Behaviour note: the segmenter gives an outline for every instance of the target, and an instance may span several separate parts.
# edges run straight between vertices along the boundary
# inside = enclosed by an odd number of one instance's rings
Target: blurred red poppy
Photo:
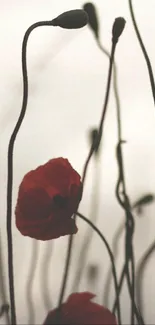
[[[24,236],[28,236],[40,240],[48,240],[71,234],[75,234],[78,230],[74,221],[71,217],[77,210],[82,194],[82,185],[80,180],[80,176],[72,167],[67,159],[61,158],[51,159],[52,160],[25,175],[19,189],[17,204],[15,212],[16,218],[16,225],[18,229]]]
[[[109,310],[102,306],[91,301],[91,299],[96,296],[95,295],[91,293],[87,292],[82,292],[84,293],[77,293],[71,294],[66,303],[63,303],[61,309],[61,315],[59,314],[57,309],[50,311],[45,320],[43,325],[58,324],[62,324],[62,325],[66,324],[71,325],[77,324],[80,325],[86,324],[84,325],[117,325],[116,319],[115,317]]]

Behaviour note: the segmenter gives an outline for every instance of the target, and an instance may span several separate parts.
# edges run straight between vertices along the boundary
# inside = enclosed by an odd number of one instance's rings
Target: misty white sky
[[[13,212],[15,206],[19,184],[25,173],[52,158],[62,156],[68,158],[76,170],[81,173],[89,149],[88,134],[91,127],[98,126],[102,110],[108,67],[108,60],[100,51],[96,45],[94,37],[88,27],[76,31],[70,31],[49,27],[43,27],[33,31],[28,44],[28,60],[29,94],[27,112],[15,144],[14,157],[14,171]],[[127,0],[109,1],[95,0],[100,22],[101,43],[110,51],[111,45],[111,29],[115,18],[122,15],[127,21],[125,29],[116,49],[116,61],[118,65],[118,76],[122,110],[123,138],[128,142],[124,145],[125,165],[125,171],[127,182],[127,188],[132,202],[140,196],[148,192],[155,193],[155,110],[145,61],[135,34],[130,16]],[[27,28],[35,22],[42,20],[50,20],[62,12],[70,9],[81,8],[84,2],[79,0],[37,0],[13,0],[1,0],[0,11],[0,39],[1,43],[0,68],[0,181],[0,217],[2,248],[5,261],[5,272],[7,281],[6,213],[7,150],[10,137],[21,109],[22,93],[21,55],[22,39]],[[100,194],[98,220],[98,225],[110,243],[119,224],[123,218],[123,214],[115,198],[114,191],[117,178],[117,167],[115,155],[115,148],[117,140],[116,109],[112,87],[104,131],[100,164]],[[56,305],[62,276],[66,251],[67,238],[54,241],[54,250],[50,263],[50,270],[47,275],[43,265],[44,255],[53,248],[52,242],[39,244],[40,249],[33,289],[33,297],[36,310],[35,322],[41,324],[45,318],[46,310],[43,301],[42,285],[41,280],[42,272],[48,277],[49,295],[54,305]],[[28,324],[28,312],[26,291],[27,279],[33,243],[31,239],[23,237],[15,228],[13,215],[14,261],[15,287],[18,324]],[[154,18],[155,6],[154,0],[146,1],[134,0],[134,8],[139,28],[151,60],[153,70],[155,66],[155,48],[154,44],[155,30],[155,22]],[[155,222],[154,218],[155,204],[144,210],[144,217],[137,219],[135,237],[135,250],[137,262],[155,237]],[[97,295],[96,301],[101,302],[102,295],[101,284],[105,282],[109,263],[107,253],[99,239],[94,235],[87,262],[100,265],[100,281],[94,290]],[[155,290],[155,281],[153,277],[154,264],[153,257],[147,269],[144,285],[145,309],[145,319],[148,324],[154,324],[155,318],[154,304]],[[94,170],[93,164],[91,164],[88,174],[83,200],[79,210],[89,218],[90,212],[90,199]],[[78,253],[86,228],[80,220],[79,231],[75,244],[71,276],[73,277],[78,259]],[[124,291],[122,305],[124,309],[124,322],[128,321],[128,300],[126,291]],[[89,289],[84,272],[80,288],[81,292]],[[123,260],[123,237],[120,246],[119,271]],[[67,296],[71,291],[71,281],[69,281]],[[113,298],[111,294],[110,305],[111,309]]]

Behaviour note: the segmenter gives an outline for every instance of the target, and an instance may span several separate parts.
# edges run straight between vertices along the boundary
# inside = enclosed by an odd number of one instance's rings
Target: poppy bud
[[[87,23],[88,21],[88,17],[87,13],[84,10],[78,9],[75,10],[71,10],[63,13],[51,21],[53,26],[58,26],[67,29],[76,29],[84,27]]]
[[[155,198],[154,195],[150,194],[148,194],[146,195],[140,199],[136,202],[136,205],[143,205],[147,204],[152,203]]]
[[[95,5],[91,3],[87,3],[85,4],[84,4],[83,8],[88,15],[89,19],[88,23],[90,27],[94,33],[96,38],[98,39],[99,35],[99,31],[98,20],[95,6],[93,6]]]
[[[143,206],[151,203],[155,200],[155,196],[154,195],[150,193],[151,194],[148,194],[144,196],[137,200],[133,206],[135,208],[137,208],[137,213],[140,215],[142,212],[142,208],[145,207]]]
[[[99,137],[98,130],[99,129],[95,129],[95,128],[91,130],[90,133],[90,139],[91,145],[94,149],[94,152],[97,154],[99,150],[100,143],[101,137]]]
[[[112,33],[113,39],[112,37],[113,43],[117,43],[118,39],[122,33],[124,29],[126,22],[124,18],[122,17],[118,17],[117,19],[116,17],[114,24],[113,23]]]
[[[90,264],[88,267],[88,278],[90,281],[91,282],[92,282],[97,279],[99,271],[99,270],[98,266],[94,264]]]

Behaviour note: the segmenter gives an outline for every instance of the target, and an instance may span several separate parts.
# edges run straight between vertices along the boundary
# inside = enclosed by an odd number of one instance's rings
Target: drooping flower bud
[[[119,17],[115,19],[112,30],[112,39],[113,43],[117,43],[118,40],[124,29],[126,22],[124,18],[123,17]]]
[[[88,23],[90,27],[94,33],[96,38],[98,39],[99,35],[99,27],[98,20],[97,16],[96,9],[93,3],[89,2],[90,3],[85,3],[83,7],[83,8],[88,15],[89,19]]]
[[[71,10],[63,13],[59,15],[59,16],[52,20],[52,25],[54,26],[58,26],[67,29],[76,29],[84,27],[88,22],[88,17],[87,13],[83,10],[79,9],[74,9],[76,10]]]
[[[94,149],[94,153],[97,154],[99,152],[99,148],[101,139],[101,137],[99,137],[98,129],[95,128],[91,130],[90,133],[90,139],[91,145]]]

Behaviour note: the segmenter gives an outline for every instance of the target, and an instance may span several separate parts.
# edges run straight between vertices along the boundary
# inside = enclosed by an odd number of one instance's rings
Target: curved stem
[[[134,295],[135,289],[135,272],[134,259],[132,245],[132,239],[134,231],[134,226],[133,217],[130,211],[130,206],[128,206],[128,198],[127,196],[125,199],[127,202],[125,200],[124,207],[124,208],[126,212],[126,240],[125,245],[126,243],[125,254],[125,262],[121,277],[119,288],[119,292],[120,292],[122,283],[125,275],[126,277],[128,288],[132,303],[131,324],[133,324],[134,320],[134,316],[135,314],[139,325],[140,324],[144,324],[144,322],[135,302],[135,293]],[[130,262],[131,264],[131,276],[130,273]],[[119,195],[119,194],[120,193],[116,194]]]
[[[129,200],[127,195],[125,181],[124,173],[123,158],[122,154],[121,141],[118,140],[117,151],[117,159],[118,163],[119,173],[118,181],[116,185],[116,198],[117,198],[120,205],[121,205],[125,212],[126,216],[126,228],[125,249],[125,266],[126,264],[125,270],[128,287],[129,293],[131,297],[131,324],[134,324],[134,303],[135,305],[134,296],[134,259],[132,243],[133,239],[134,227],[134,220],[133,216],[131,212],[131,208]],[[132,270],[132,275],[130,278],[130,274],[129,263],[132,260],[131,264],[133,269]],[[120,196],[120,185],[122,185],[123,193],[123,200]]]
[[[124,166],[122,148],[122,143],[121,118],[121,112],[120,104],[119,100],[116,106],[117,110],[117,121],[118,135],[117,154],[117,158],[119,173],[118,180],[116,186],[116,190],[115,192],[117,200],[124,210],[126,214],[126,232],[125,247],[126,245],[125,251],[126,269],[125,267],[126,272],[128,287],[130,295],[132,292],[131,301],[132,301],[131,308],[131,324],[135,325],[134,324],[134,309],[135,311],[134,304],[134,289],[135,291],[134,284],[134,257],[132,243],[133,236],[134,230],[134,220],[133,216],[131,212],[131,208],[129,200],[126,189],[125,177],[124,170]],[[131,276],[132,280],[131,280],[130,279],[129,270],[129,261],[131,260],[132,269]],[[123,195],[123,199],[121,198],[120,193],[120,186],[122,186]],[[130,287],[130,282],[131,281],[131,288]]]
[[[112,69],[114,58],[116,43],[113,42],[112,45],[110,61],[109,66],[108,77],[106,91],[104,105],[98,132],[98,136],[95,144],[101,139],[103,127],[103,123],[105,118],[105,113],[106,115],[108,101],[109,97],[111,81],[112,73]],[[73,236],[72,234],[69,238],[69,239],[66,258],[65,267],[62,285],[60,294],[59,303],[58,305],[60,310],[63,300],[63,295],[64,297],[66,287],[69,270],[70,263],[71,257],[72,248],[73,244]],[[94,144],[91,148],[87,158],[84,166],[82,180],[83,187],[84,189],[84,184],[88,167],[90,161],[92,156],[95,149],[95,145]],[[76,214],[75,212],[74,219]]]
[[[121,183],[122,183],[123,191],[125,199],[127,197],[126,192],[126,187],[124,174],[123,161],[121,145],[122,141],[121,136],[122,131],[121,128],[121,121],[120,106],[120,102],[118,89],[117,76],[117,67],[115,63],[114,64],[114,91],[116,103],[117,115],[118,137],[117,156],[119,168],[119,176],[116,188],[116,195],[119,202],[122,207],[124,208],[124,206],[123,202],[120,197],[119,192],[119,188]],[[97,39],[97,43],[102,52],[109,58],[109,54],[107,50],[103,47],[102,46],[99,40],[100,39]],[[131,217],[132,225],[134,222],[131,214],[127,214]],[[134,323],[133,315],[133,311],[132,312],[132,318],[131,322]],[[134,287],[132,291],[134,295]],[[134,268],[134,263],[132,263],[132,264]],[[133,282],[134,284],[134,280],[133,278]],[[134,275],[133,271],[132,274]],[[133,310],[133,306],[132,309]]]
[[[118,286],[118,292],[119,296],[122,288],[123,283],[126,273],[125,274],[126,270],[126,265],[124,265],[121,275]],[[112,309],[112,310],[114,314],[117,306],[117,303],[115,299],[114,305]]]
[[[134,299],[133,298],[133,303],[132,305],[133,311],[135,314],[139,325],[144,325],[144,321],[142,317],[140,312],[137,307]],[[127,269],[126,274],[126,278],[130,294],[131,297],[133,297],[133,293],[132,290],[133,290],[130,278],[130,274]],[[134,267],[132,264],[131,267],[132,272],[134,272]],[[132,258],[130,262],[133,263],[133,259]],[[128,267],[127,265],[126,267]]]
[[[143,256],[137,268],[136,276],[137,284],[136,290],[137,296],[137,303],[139,307],[140,310],[144,310],[142,295],[142,285],[144,277],[145,267],[146,267],[149,260],[152,255],[155,251],[155,243],[154,241],[146,251]]]
[[[112,267],[113,276],[115,288],[117,303],[118,310],[117,308],[118,316],[118,321],[119,325],[121,325],[121,319],[120,304],[118,292],[118,286],[117,275],[114,261],[114,257],[109,245],[107,241],[103,235],[97,227],[89,220],[84,216],[81,213],[77,212],[76,215],[82,219],[90,225],[93,229],[100,237],[104,243],[106,247],[111,261]]]
[[[115,63],[114,64],[114,84],[113,82],[114,87],[114,91],[116,103],[117,115],[118,136],[117,156],[118,160],[119,170],[120,175],[119,176],[116,188],[116,195],[118,200],[120,204],[125,210],[126,212],[126,207],[130,208],[129,204],[126,204],[130,201],[125,198],[127,198],[126,191],[126,187],[124,173],[123,161],[122,150],[121,146],[122,140],[121,120],[120,107],[120,103],[118,87],[117,78],[117,67]],[[127,253],[126,259],[128,255],[128,247],[130,239],[128,238],[131,238],[133,234],[132,233],[130,237],[128,234],[129,228],[128,227],[131,222],[133,225],[133,230],[134,228],[134,222],[131,213],[126,213],[127,218],[131,219],[130,220],[130,221],[126,223],[126,240],[128,240],[128,244],[126,241],[126,255]],[[96,39],[98,45],[101,50],[106,56],[110,57],[109,53],[101,44],[99,39]],[[132,262],[132,288],[133,289],[128,292],[132,292],[134,298],[134,259]],[[119,193],[119,189],[121,183],[122,183],[123,190],[124,196],[126,203],[124,208],[124,203],[120,197]],[[131,323],[134,324],[134,311],[133,298],[132,301],[132,308],[131,319]],[[128,281],[129,280],[130,280],[129,273],[128,275]],[[127,273],[129,270],[127,267],[126,269]],[[109,278],[110,280],[110,275]],[[123,278],[122,281],[123,283]],[[129,281],[128,282],[129,285]]]
[[[141,208],[147,204],[148,204],[152,203],[154,199],[154,195],[151,193],[147,193],[149,194],[144,195],[136,200],[133,204],[132,206],[132,210],[139,208]],[[118,229],[115,234],[113,241],[112,248],[113,246],[113,255],[115,256],[115,260],[116,260],[118,252],[118,241],[122,233],[125,228],[125,224],[123,221],[118,228]],[[125,275],[125,266],[123,266],[123,268],[120,279],[119,284],[119,294],[120,294],[122,287]],[[109,290],[111,274],[111,272],[108,272],[108,276],[107,280],[106,291],[104,299],[104,302],[108,295]],[[115,312],[116,306],[116,300],[113,307],[113,312]],[[106,299],[107,306],[108,304],[108,300],[107,300]],[[139,307],[141,311],[140,304],[139,306]]]
[[[12,224],[11,220],[12,214],[12,202],[13,180],[13,153],[15,141],[20,128],[24,118],[26,111],[27,104],[28,98],[28,86],[27,65],[26,58],[27,44],[30,33],[36,28],[42,26],[52,26],[52,21],[41,21],[43,22],[38,22],[29,27],[25,34],[23,41],[22,48],[22,65],[23,87],[23,95],[22,106],[21,111],[19,117],[12,134],[10,140],[8,148],[8,168],[7,191],[7,231],[8,253],[8,262],[9,284],[10,297],[11,307],[11,324],[16,325],[16,315],[15,300],[14,287],[13,264],[13,254],[12,231]]]
[[[77,269],[75,273],[75,277],[73,282],[73,286],[72,288],[73,292],[77,292],[79,287],[82,274],[86,263],[87,257],[87,256],[91,242],[92,241],[93,233],[92,229],[88,227],[84,236],[83,242],[81,247],[80,249],[78,261],[77,265]],[[95,173],[94,177],[95,177],[92,188],[91,203],[90,215],[90,219],[93,223],[97,223],[98,209],[98,197],[99,193],[100,175],[100,171],[98,161],[99,163],[99,154],[98,154],[94,156],[94,173]]]
[[[61,304],[62,306],[63,299],[65,292],[67,281],[69,273],[69,269],[71,257],[71,253],[73,240],[73,235],[70,235],[69,237],[67,251],[66,260],[65,264],[64,273],[63,277],[62,284],[61,288],[60,293],[58,304],[58,309],[60,310],[61,308]]]
[[[114,80],[114,86],[116,102],[117,123],[118,135],[118,142],[116,150],[117,154],[117,158],[119,173],[118,180],[116,184],[116,188],[115,192],[117,200],[124,210],[126,215],[126,228],[125,249],[125,259],[126,267],[125,269],[126,273],[129,292],[131,294],[132,292],[131,301],[132,301],[131,308],[131,324],[135,325],[134,324],[134,309],[135,311],[134,292],[135,288],[134,287],[134,255],[133,251],[132,242],[134,230],[134,220],[133,216],[131,212],[131,208],[129,200],[126,189],[125,175],[124,170],[124,166],[122,149],[122,145],[123,141],[122,140],[121,119],[121,110],[119,97],[118,93],[117,82],[117,73]],[[131,278],[132,279],[130,281],[129,263],[130,259],[131,260],[132,270],[131,274],[132,274]],[[122,186],[123,195],[123,199],[121,198],[120,193],[120,186]],[[130,282],[131,281],[131,289],[130,286]],[[117,72],[116,70],[115,73]]]
[[[89,230],[88,229],[88,234],[85,239],[85,245],[82,246],[82,250],[80,255],[80,259],[81,263],[80,264],[79,262],[79,267],[77,273],[76,278],[74,282],[74,287],[73,285],[74,290],[73,291],[77,290],[80,280],[83,269],[81,266],[82,263],[83,267],[86,259],[86,251],[88,247],[90,242],[90,238],[91,238],[89,234]],[[115,97],[116,102],[116,106],[119,107],[120,107],[120,103],[118,87],[117,82],[117,66],[114,60],[113,63],[113,85]],[[110,54],[107,50],[107,49],[102,46],[99,39],[97,38],[96,37],[97,44],[101,51],[110,59]],[[119,123],[120,124],[119,128],[121,133],[121,123]],[[94,213],[96,211],[93,211],[93,215]],[[119,113],[119,108],[118,111]],[[85,246],[85,250],[84,248]],[[119,119],[120,121],[120,118]]]
[[[154,103],[155,105],[155,84],[153,72],[150,60],[145,47],[140,34],[136,21],[134,14],[132,2],[132,0],[129,0],[129,7],[132,20],[137,37],[142,51],[147,65],[150,81],[152,92]]]
[[[118,116],[118,122],[119,126],[118,129],[120,139],[121,137],[121,127],[120,110],[120,99],[118,86],[118,82],[117,77],[118,73],[117,69],[118,71],[117,65],[114,59],[113,66],[113,85],[114,93],[116,104]],[[105,56],[106,55],[110,60],[110,54],[106,48],[102,46],[102,45],[99,39],[97,37],[96,41],[99,48]]]
[[[129,273],[127,270],[127,266],[128,267],[125,263],[124,265],[119,282],[118,287],[118,295],[120,295],[121,290],[123,283],[124,278],[126,277],[127,282],[130,294],[132,296],[133,292],[132,294],[132,287],[130,282]],[[133,302],[133,309],[137,319],[138,323],[138,324],[142,325],[142,324],[144,325],[144,321],[139,310],[136,305],[135,300]],[[112,311],[114,314],[117,306],[117,303],[115,299],[114,307],[113,305]],[[134,270],[134,266],[132,266],[133,271]]]
[[[98,130],[98,136],[96,140],[96,142],[100,140],[98,139],[101,139],[103,130],[103,124],[105,119],[108,103],[109,96],[111,83],[112,71],[113,64],[114,60],[115,51],[116,47],[116,43],[112,43],[111,53],[110,58],[109,67],[107,83],[106,89],[105,98],[102,115],[101,118]],[[83,173],[82,179],[82,183],[84,184],[88,167],[89,163],[94,151],[94,144],[91,148],[85,163]]]
[[[119,252],[118,249],[118,242],[125,228],[125,222],[122,222],[119,226],[115,233],[113,240],[112,247],[113,254],[115,258],[115,263]],[[106,288],[103,300],[106,306],[107,305],[108,307],[108,299],[110,290],[110,286],[111,278],[112,274],[110,270],[109,270],[107,274],[108,274],[106,282]],[[145,203],[146,199],[150,198],[151,196],[146,195],[139,199],[135,201],[135,202],[132,206],[132,210],[136,209],[139,205],[140,206],[147,203]],[[122,286],[125,274],[125,269],[123,266],[123,268],[119,283],[119,295],[122,288]],[[113,308],[114,312],[115,311],[116,305],[116,301]]]
[[[118,255],[118,243],[119,239],[122,234],[124,229],[125,229],[125,224],[126,223],[122,222],[115,233],[115,234],[112,245],[112,250],[115,261],[115,263]],[[108,308],[109,302],[110,287],[111,279],[112,275],[111,268],[110,268],[107,273],[108,274],[107,277],[105,284],[104,291],[103,301]],[[120,294],[120,289],[119,292]]]
[[[129,288],[129,292],[132,293],[132,306],[131,323],[134,324],[134,313],[135,307],[133,302],[134,294],[134,259],[133,255],[132,246],[128,244],[131,243],[131,239],[133,235],[134,226],[134,222],[132,214],[130,212],[130,207],[128,198],[126,193],[126,189],[124,173],[123,162],[121,145],[122,141],[121,134],[122,133],[121,128],[120,102],[118,89],[117,76],[117,67],[115,63],[114,61],[114,91],[116,103],[117,113],[118,138],[117,154],[119,169],[119,176],[118,181],[116,187],[116,196],[121,206],[125,209],[126,213],[127,220],[126,225],[126,263],[129,256],[128,253],[128,245],[130,246],[131,253],[132,259],[131,263],[132,267],[131,269],[132,273],[132,291],[131,289],[129,272],[129,268],[124,267],[122,273],[120,287],[119,293],[120,292],[123,281],[125,274],[127,275],[127,280]],[[102,52],[109,58],[110,56],[108,51],[101,45],[100,41],[97,37],[96,39],[97,43]],[[119,194],[119,189],[122,182],[122,184],[124,197],[125,199],[125,205]],[[119,237],[125,225],[121,225],[119,230],[118,231],[118,235]],[[132,226],[132,233],[130,228],[130,226],[131,224]],[[108,278],[109,282],[110,280],[110,275]],[[108,285],[107,283],[107,287],[108,289]]]
[[[122,133],[121,129],[121,125],[120,106],[120,99],[118,86],[117,73],[117,66],[115,60],[113,63],[113,82],[114,94],[116,103],[117,115],[118,134],[118,138],[121,139],[121,133]],[[108,305],[108,301],[109,289],[111,277],[111,272],[108,272],[108,277],[106,283],[106,287],[104,291],[104,298],[106,302],[106,305]],[[110,58],[110,54],[106,48],[102,46],[102,45],[99,38],[95,38],[98,46],[102,53],[108,57],[109,60]],[[124,223],[123,223],[118,230],[118,231],[116,234],[116,240],[115,240],[113,244],[114,250],[114,255],[116,259],[117,250],[117,246],[115,246],[115,241],[117,241],[117,238],[119,238],[124,228]]]
[[[117,118],[118,134],[117,157],[118,166],[119,172],[118,180],[116,186],[116,190],[115,192],[117,200],[124,210],[126,215],[126,228],[125,251],[125,265],[122,272],[120,290],[123,283],[124,276],[126,276],[127,283],[129,292],[131,299],[132,304],[131,305],[131,324],[134,324],[134,313],[139,323],[145,323],[144,322],[137,307],[135,303],[135,265],[134,261],[133,242],[133,238],[135,223],[131,210],[131,206],[129,200],[126,189],[124,170],[124,167],[122,150],[121,129],[120,130],[121,122],[120,112],[120,108],[118,105],[117,110]],[[123,199],[121,198],[120,193],[120,186],[122,186],[122,191]],[[129,265],[131,262],[131,273],[130,270]]]

